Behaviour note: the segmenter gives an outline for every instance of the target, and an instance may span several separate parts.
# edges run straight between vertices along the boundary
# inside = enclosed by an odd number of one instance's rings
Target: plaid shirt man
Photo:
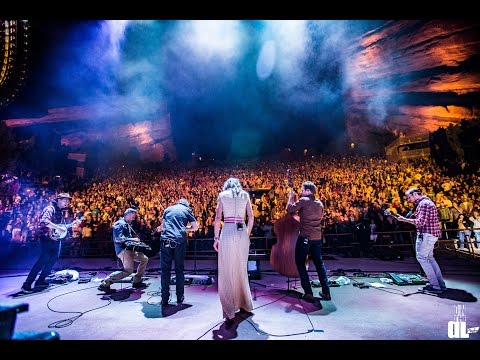
[[[441,236],[441,232],[439,224],[438,213],[436,206],[431,199],[424,195],[418,199],[414,203],[416,207],[414,223],[416,227],[418,233],[425,233],[430,234],[438,238],[442,237]]]

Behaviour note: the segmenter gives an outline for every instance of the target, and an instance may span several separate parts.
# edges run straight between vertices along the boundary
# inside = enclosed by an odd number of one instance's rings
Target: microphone
[[[410,210],[404,217],[407,218],[407,219],[412,217],[413,213],[414,212]]]

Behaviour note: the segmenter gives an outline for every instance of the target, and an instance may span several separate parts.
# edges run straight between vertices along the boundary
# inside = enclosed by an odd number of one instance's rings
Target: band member
[[[41,252],[40,256],[32,268],[22,286],[21,290],[25,293],[29,293],[33,292],[32,288],[32,284],[35,280],[39,272],[41,272],[35,283],[36,288],[49,287],[45,279],[51,272],[60,255],[61,241],[53,235],[52,230],[66,231],[66,227],[61,227],[58,225],[65,225],[65,217],[62,211],[67,208],[71,199],[72,199],[68,193],[59,193],[51,203],[43,209],[40,218],[39,224]]]
[[[173,260],[175,260],[176,290],[176,298],[179,305],[184,302],[184,262],[186,254],[186,249],[187,231],[194,231],[198,230],[198,225],[189,203],[186,199],[181,198],[173,205],[165,209],[160,226],[156,229],[162,233],[160,237],[161,243],[160,251],[161,263],[161,291],[162,305],[168,305],[170,294],[171,269]],[[191,225],[187,226],[188,222]]]
[[[240,181],[236,178],[230,178],[224,183],[223,191],[218,195],[214,227],[214,248],[218,253],[218,290],[225,324],[229,327],[233,325],[236,311],[238,310],[245,315],[253,310],[252,296],[249,284],[247,267],[249,254],[250,238],[254,222],[254,218],[250,196],[242,187]],[[245,214],[249,221],[245,225]],[[221,226],[222,214],[224,219],[223,226]]]
[[[132,287],[136,289],[142,289],[148,286],[146,283],[142,282],[142,278],[145,272],[149,258],[141,252],[125,248],[125,241],[133,241],[140,242],[140,239],[135,235],[131,225],[137,214],[137,210],[133,208],[129,208],[124,211],[124,216],[114,223],[113,228],[113,239],[116,255],[122,262],[123,266],[123,270],[117,271],[112,273],[104,279],[98,288],[98,290],[108,293],[115,292],[115,290],[110,288],[111,284],[131,275],[134,271],[134,262],[139,262],[137,270],[133,278],[133,283]]]
[[[439,266],[434,258],[433,252],[435,244],[441,235],[441,231],[438,218],[438,209],[431,199],[421,193],[420,189],[414,188],[410,188],[405,193],[407,200],[415,205],[415,217],[414,219],[398,215],[398,220],[415,225],[417,234],[416,241],[416,257],[430,283],[424,287],[418,289],[423,292],[441,293],[447,288]]]
[[[322,288],[321,298],[325,300],[331,300],[331,297],[326,270],[323,262],[321,253],[322,245],[322,232],[321,223],[324,207],[322,202],[315,197],[316,187],[312,181],[306,181],[302,184],[301,193],[301,197],[295,202],[295,193],[291,190],[287,208],[287,212],[291,213],[298,212],[300,219],[300,227],[295,249],[295,261],[300,278],[302,287],[304,291],[303,299],[314,304],[315,300],[306,266],[306,260],[309,253],[315,265],[320,283]]]

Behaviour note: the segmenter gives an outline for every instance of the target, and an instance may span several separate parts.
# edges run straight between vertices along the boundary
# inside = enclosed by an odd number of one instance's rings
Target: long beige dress
[[[251,293],[249,284],[247,267],[249,252],[250,240],[247,234],[247,228],[244,220],[249,196],[248,192],[242,191],[238,197],[233,197],[232,193],[229,189],[220,193],[218,200],[222,202],[223,210],[224,223],[220,233],[219,249],[218,254],[218,287],[220,300],[223,311],[223,317],[231,319],[235,317],[235,312],[241,308],[250,312],[253,308]],[[243,231],[238,231],[236,223],[227,223],[237,216],[237,222],[243,222]]]

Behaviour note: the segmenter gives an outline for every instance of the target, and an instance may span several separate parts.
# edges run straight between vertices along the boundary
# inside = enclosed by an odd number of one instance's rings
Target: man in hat
[[[438,210],[435,204],[430,198],[423,194],[420,189],[414,187],[409,189],[405,192],[406,200],[414,204],[415,208],[415,217],[411,218],[406,215],[405,217],[400,215],[396,218],[400,221],[409,223],[416,226],[416,257],[429,282],[427,285],[418,289],[421,292],[428,293],[441,294],[447,289],[446,284],[439,266],[434,257],[434,251],[435,245],[442,234],[438,218]]]
[[[148,285],[142,282],[142,278],[145,272],[147,264],[149,259],[146,255],[139,251],[131,250],[125,247],[125,241],[135,241],[140,242],[140,240],[131,226],[132,221],[134,220],[137,214],[137,210],[133,208],[129,208],[124,211],[124,216],[114,223],[113,228],[113,238],[116,255],[122,262],[123,266],[123,270],[113,272],[103,280],[98,288],[98,290],[108,293],[116,292],[115,290],[110,288],[110,285],[122,279],[131,275],[134,271],[134,262],[139,262],[136,273],[133,277],[133,283],[132,287],[136,289],[145,289]]]
[[[65,217],[63,211],[68,207],[71,197],[68,193],[59,193],[51,203],[43,209],[40,218],[39,224],[41,252],[40,256],[32,268],[25,281],[21,289],[25,293],[33,293],[32,286],[34,280],[36,288],[45,288],[49,285],[45,280],[50,274],[60,254],[61,242],[58,237],[54,236],[55,231],[66,231]],[[40,275],[35,282],[35,279],[40,271]],[[60,235],[63,239],[64,234]]]

